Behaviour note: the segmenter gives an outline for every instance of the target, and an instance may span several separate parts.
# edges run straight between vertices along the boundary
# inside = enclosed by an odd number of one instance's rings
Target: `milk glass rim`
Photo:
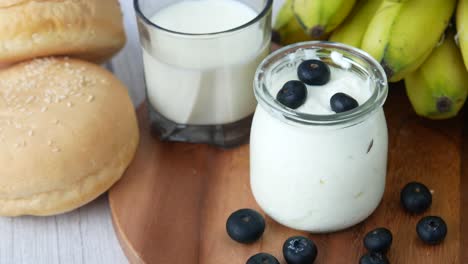
[[[180,36],[191,37],[214,37],[221,36],[241,30],[255,24],[271,13],[273,4],[273,0],[265,0],[265,5],[261,12],[254,18],[246,23],[240,25],[240,26],[230,29],[222,31],[206,33],[187,33],[171,30],[158,25],[150,20],[142,11],[140,5],[140,1],[144,0],[134,0],[134,8],[136,13],[139,18],[143,20],[146,24],[168,33]]]
[[[357,122],[383,105],[388,95],[388,83],[386,74],[382,66],[369,54],[359,49],[340,43],[325,41],[308,41],[286,46],[275,51],[265,58],[260,64],[255,74],[254,85],[254,92],[259,104],[271,114],[283,119],[306,125],[331,125],[348,124],[354,121]],[[272,96],[266,83],[266,74],[273,66],[277,66],[277,63],[288,58],[287,55],[295,52],[300,49],[328,50],[341,52],[346,59],[353,60],[346,55],[350,55],[360,59],[372,69],[372,72],[368,72],[375,88],[371,96],[365,103],[354,109],[346,112],[328,115],[318,115],[303,113],[287,107],[282,104]]]

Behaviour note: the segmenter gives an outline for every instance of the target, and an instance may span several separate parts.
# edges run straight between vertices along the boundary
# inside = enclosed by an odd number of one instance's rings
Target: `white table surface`
[[[128,263],[115,235],[108,205],[107,196],[104,195],[87,205],[67,214],[49,217],[22,217],[12,218],[0,217],[0,264],[53,264],[57,263],[70,264],[105,264],[109,263],[113,264]],[[141,103],[145,97],[142,64],[134,11],[133,10],[133,0],[121,0],[122,9],[124,13],[126,30],[128,39],[126,47],[108,65],[114,72],[129,88],[129,92],[135,105]],[[275,11],[279,6],[284,0],[275,0]]]

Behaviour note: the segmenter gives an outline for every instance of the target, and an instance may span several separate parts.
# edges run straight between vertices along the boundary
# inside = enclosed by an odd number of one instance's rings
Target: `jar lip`
[[[142,11],[140,5],[140,0],[134,0],[134,8],[136,13],[139,18],[143,20],[146,24],[171,34],[179,36],[192,37],[218,37],[223,35],[228,34],[241,30],[250,26],[256,23],[265,17],[271,12],[273,4],[273,0],[265,0],[265,5],[260,13],[256,17],[249,21],[237,27],[223,31],[206,33],[187,33],[171,30],[158,25],[152,22]]]
[[[270,54],[260,64],[255,74],[254,85],[254,92],[258,102],[261,106],[271,110],[275,114],[283,117],[288,120],[307,125],[331,125],[344,124],[355,121],[368,114],[374,111],[379,107],[383,106],[388,94],[388,86],[386,73],[381,65],[369,54],[361,50],[342,43],[323,41],[307,41],[283,47]],[[295,53],[298,49],[315,49],[337,51],[357,57],[370,66],[373,70],[370,76],[374,82],[375,88],[371,96],[365,103],[354,109],[346,112],[328,115],[317,115],[298,112],[281,104],[271,94],[268,90],[265,79],[266,74],[274,64],[284,58],[289,54]]]

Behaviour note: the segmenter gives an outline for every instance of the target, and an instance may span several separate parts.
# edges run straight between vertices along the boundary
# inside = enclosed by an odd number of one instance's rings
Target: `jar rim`
[[[307,125],[334,125],[343,124],[355,121],[373,112],[378,108],[383,106],[388,94],[388,85],[386,73],[381,65],[369,54],[359,49],[341,43],[326,41],[309,41],[294,44],[280,48],[265,58],[260,64],[255,74],[254,85],[254,92],[258,102],[264,108],[269,109],[275,114],[288,120]],[[365,103],[354,109],[346,112],[328,115],[321,115],[309,114],[296,111],[283,105],[272,96],[267,86],[266,81],[267,72],[273,68],[276,63],[287,57],[287,55],[295,53],[298,49],[315,49],[336,51],[356,57],[360,59],[373,69],[369,76],[373,82],[375,86],[371,96]]]
[[[256,23],[261,20],[269,14],[271,13],[272,8],[273,4],[273,0],[265,0],[265,4],[262,10],[256,17],[249,21],[234,28],[226,30],[216,32],[202,33],[188,33],[171,30],[158,25],[150,20],[142,11],[140,5],[140,0],[134,0],[134,8],[136,13],[139,18],[143,20],[146,24],[171,34],[180,36],[191,37],[216,37],[231,33],[236,32],[243,29],[248,27]]]

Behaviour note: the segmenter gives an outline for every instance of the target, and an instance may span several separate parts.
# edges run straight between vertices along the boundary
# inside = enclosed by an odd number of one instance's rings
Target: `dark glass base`
[[[219,125],[186,125],[174,123],[163,116],[154,109],[148,101],[147,101],[152,134],[159,137],[162,141],[172,141],[194,143],[202,143],[209,144],[224,148],[232,148],[243,144],[248,143],[249,139],[252,120],[252,116],[250,116],[234,123]]]

